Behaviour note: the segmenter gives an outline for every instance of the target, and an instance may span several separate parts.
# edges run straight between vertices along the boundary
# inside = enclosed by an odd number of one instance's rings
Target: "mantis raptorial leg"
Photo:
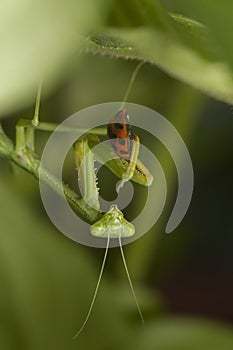
[[[142,163],[138,160],[139,144],[139,140],[138,136],[133,134],[130,128],[127,111],[125,108],[125,97],[122,104],[122,108],[115,114],[122,119],[118,120],[111,119],[109,127],[111,143],[100,145],[97,150],[94,150],[94,146],[100,143],[97,135],[106,135],[106,128],[96,128],[92,130],[93,134],[87,134],[74,144],[74,151],[76,167],[78,168],[83,161],[83,169],[80,174],[80,181],[83,188],[83,197],[78,199],[74,196],[72,191],[65,185],[59,187],[53,175],[46,173],[46,170],[40,171],[40,162],[35,153],[34,140],[36,130],[52,131],[58,126],[53,123],[43,123],[39,121],[39,112],[41,93],[41,82],[38,89],[34,116],[32,120],[21,119],[17,124],[16,129],[16,141],[14,149],[11,142],[4,133],[3,129],[0,127],[0,149],[5,156],[33,174],[37,179],[40,175],[43,180],[49,184],[56,192],[64,192],[68,200],[77,210],[77,214],[79,215],[92,225],[90,229],[92,235],[107,238],[106,248],[100,273],[93,298],[86,318],[82,326],[75,336],[76,338],[84,328],[89,318],[94,305],[105,265],[109,247],[110,239],[118,239],[122,258],[129,282],[137,308],[143,323],[144,321],[133,287],[126,263],[121,241],[122,238],[134,235],[135,231],[134,226],[125,219],[122,212],[118,209],[116,205],[112,206],[108,212],[102,216],[98,198],[98,188],[94,165],[94,159],[104,164],[116,175],[121,179],[118,191],[122,188],[125,182],[131,180],[148,187],[152,183],[153,177]],[[142,65],[142,61],[136,68],[126,92],[126,96],[128,96],[137,72]],[[74,128],[64,127],[60,131],[67,132],[73,132]],[[112,154],[112,159],[106,163],[110,153]],[[124,116],[127,120],[124,124]],[[83,129],[83,133],[87,130]],[[7,153],[7,145],[9,150]],[[124,152],[124,156],[120,153]]]

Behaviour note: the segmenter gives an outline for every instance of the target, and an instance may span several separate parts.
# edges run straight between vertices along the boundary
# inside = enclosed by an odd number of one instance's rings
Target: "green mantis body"
[[[94,162],[96,159],[107,166],[115,175],[122,179],[118,191],[121,189],[126,181],[132,180],[144,186],[150,186],[153,180],[152,176],[146,168],[138,159],[139,143],[139,139],[133,143],[132,152],[129,160],[117,156],[110,144],[103,143],[100,146],[98,137],[93,134],[88,134],[74,143],[74,155],[76,166],[79,171],[79,177],[80,183],[83,188],[83,198],[86,203],[99,211],[100,207],[98,196],[98,187],[95,172]],[[117,205],[112,205],[107,213],[104,214],[102,218],[98,220],[91,226],[90,231],[93,236],[105,238],[107,239],[106,249],[98,281],[96,287],[88,313],[82,326],[73,338],[76,338],[81,333],[89,318],[94,304],[104,268],[108,251],[110,239],[118,239],[122,258],[128,279],[135,302],[142,321],[144,323],[143,315],[136,297],[127,266],[122,246],[121,238],[133,236],[135,232],[134,226],[125,219],[122,212],[118,209]],[[97,144],[101,147],[94,148]],[[108,159],[111,154],[111,160]]]
[[[86,318],[76,337],[80,334],[87,322],[91,313],[96,297],[106,260],[110,239],[118,239],[121,253],[123,261],[133,296],[143,323],[144,322],[142,314],[135,294],[126,263],[121,242],[121,238],[133,236],[135,232],[134,226],[125,219],[122,212],[114,205],[110,207],[108,213],[102,214],[99,202],[99,192],[94,164],[96,160],[105,165],[117,176],[121,179],[118,191],[121,190],[125,182],[131,180],[145,186],[150,186],[153,180],[152,176],[143,164],[138,160],[139,144],[139,139],[135,138],[129,159],[125,159],[118,156],[114,151],[110,144],[100,143],[99,139],[97,135],[105,134],[106,130],[99,128],[93,130],[93,133],[85,134],[73,144],[73,148],[76,167],[79,172],[79,183],[83,190],[83,194],[80,198],[67,186],[63,184],[61,185],[55,177],[44,169],[40,169],[40,162],[35,153],[34,145],[35,131],[39,130],[52,131],[56,128],[56,124],[39,123],[39,107],[41,91],[41,83],[38,91],[34,117],[32,121],[28,120],[20,120],[17,125],[16,130],[16,143],[14,148],[12,141],[5,134],[0,124],[0,154],[4,156],[29,172],[37,178],[40,178],[49,185],[57,192],[66,196],[67,200],[81,218],[91,224],[90,231],[93,236],[106,238],[107,241],[105,253],[99,277],[94,295]],[[67,127],[62,129],[62,131],[69,132],[73,132],[72,128]],[[135,72],[139,69],[140,63]]]

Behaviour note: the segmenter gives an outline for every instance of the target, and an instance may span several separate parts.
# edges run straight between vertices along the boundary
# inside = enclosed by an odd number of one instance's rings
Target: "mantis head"
[[[112,205],[107,213],[103,215],[103,217],[98,221],[91,226],[90,230],[91,234],[98,237],[109,238],[129,237],[134,235],[135,231],[135,230],[134,226],[125,219],[123,213],[118,209],[117,205]]]

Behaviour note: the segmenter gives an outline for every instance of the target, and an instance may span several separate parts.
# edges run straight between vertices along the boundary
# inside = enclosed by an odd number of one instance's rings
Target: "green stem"
[[[6,158],[32,175],[37,179],[41,179],[45,183],[51,187],[55,192],[62,196],[66,195],[65,196],[67,200],[75,212],[86,221],[91,224],[92,224],[101,218],[102,215],[101,212],[90,207],[82,198],[78,198],[77,194],[71,190],[68,186],[64,184],[51,174],[45,169],[40,168],[40,160],[36,158],[35,154],[28,149],[27,148],[23,151],[17,151],[14,147],[13,143],[10,139],[5,133],[0,123],[0,157]]]
[[[2,127],[1,122],[0,124],[0,157],[8,158],[10,155],[13,149],[14,148],[13,143],[6,135]]]
[[[38,126],[33,130],[52,132],[59,126],[59,131],[62,132],[70,132],[74,133],[75,129],[77,129],[77,127],[75,126],[67,126],[59,125],[55,123],[40,122]],[[31,120],[24,119],[20,119],[17,124],[17,126],[20,126],[30,128],[32,127],[31,122]],[[98,127],[100,128],[95,128],[91,131],[97,135],[106,135],[106,128],[102,127],[104,128]],[[78,128],[79,129],[77,131],[81,134],[87,133],[88,130],[86,129]]]
[[[38,126],[39,122],[39,115],[40,101],[41,97],[42,83],[42,79],[39,83],[37,92],[36,101],[34,116],[32,121],[32,125],[34,126]]]

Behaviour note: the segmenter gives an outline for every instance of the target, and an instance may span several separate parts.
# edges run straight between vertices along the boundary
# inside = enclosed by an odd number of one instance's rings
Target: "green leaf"
[[[90,39],[85,45],[88,51],[105,55],[109,55],[115,57],[121,57],[127,59],[136,59],[145,61],[156,65],[170,75],[198,89],[212,97],[229,103],[233,103],[233,84],[232,73],[227,64],[217,60],[210,60],[202,56],[197,52],[178,42],[170,39],[168,36],[151,28],[138,28],[134,29],[113,29],[109,32],[111,36],[96,36]]]
[[[105,17],[105,12],[108,8],[104,0],[63,0],[59,1],[53,0],[29,1],[31,0],[15,1],[9,1],[3,0],[0,4],[0,41],[1,45],[0,66],[0,115],[9,113],[24,106],[29,103],[33,104],[38,84],[41,78],[44,80],[43,91],[51,91],[61,79],[70,73],[71,68],[77,64],[78,52],[80,45],[80,37],[94,28],[101,24]]]
[[[170,75],[198,89],[212,97],[229,103],[233,103],[233,82],[232,71],[226,62],[222,59],[222,55],[218,46],[204,26],[196,21],[189,19],[177,14],[168,14],[155,2],[156,6],[152,7],[152,1],[148,0],[143,1],[144,9],[138,5],[143,2],[136,0],[131,0],[130,3],[134,9],[132,14],[128,3],[120,1],[120,5],[115,5],[111,19],[115,27],[107,29],[101,33],[96,34],[88,38],[82,45],[90,52],[128,59],[136,59],[145,61],[156,65]]]

